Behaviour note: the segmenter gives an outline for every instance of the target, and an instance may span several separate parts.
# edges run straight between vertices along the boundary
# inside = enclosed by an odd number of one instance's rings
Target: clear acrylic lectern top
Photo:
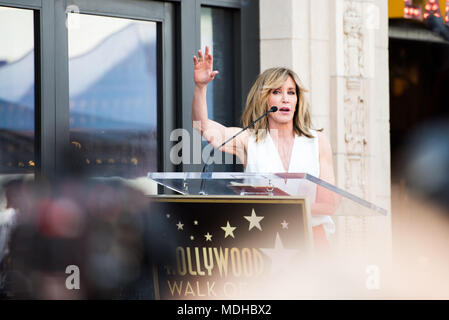
[[[254,173],[232,172],[154,172],[148,174],[148,178],[169,189],[184,195],[230,195],[253,196],[289,196],[306,198],[313,214],[317,214],[353,216],[387,216],[386,210],[348,192],[306,173]]]

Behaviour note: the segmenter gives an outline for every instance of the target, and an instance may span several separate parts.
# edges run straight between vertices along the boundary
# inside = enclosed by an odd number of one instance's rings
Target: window
[[[210,47],[214,56],[214,68],[220,72],[213,82],[209,84],[207,93],[208,113],[210,118],[227,126],[241,126],[240,119],[249,89],[259,73],[259,40],[258,23],[259,1],[255,0],[196,0],[191,2],[181,1],[180,9],[180,28],[181,32],[180,41],[182,55],[180,60],[181,74],[181,103],[177,106],[182,110],[177,119],[177,127],[188,129],[193,137],[195,134],[192,128],[191,117],[191,103],[194,89],[192,61],[192,55],[196,55],[199,48],[203,50],[206,43]],[[199,163],[199,160],[206,160],[205,155],[210,148],[206,141],[202,140],[203,155],[195,158],[191,155],[198,153],[197,139],[193,138],[190,148],[190,164],[185,163],[177,169],[184,171],[201,171],[205,162]],[[214,159],[222,158],[221,164],[214,164],[208,170],[219,171],[242,171],[242,165],[225,165],[230,160],[229,155],[225,155],[215,150]],[[236,162],[235,156],[232,162]]]
[[[0,173],[19,173],[34,172],[35,166],[35,119],[35,71],[34,32],[34,14],[33,10],[4,7],[0,7]]]
[[[209,46],[214,58],[214,69],[220,72],[214,80],[208,86],[207,96],[208,110],[209,117],[213,120],[217,121],[226,126],[231,126],[236,125],[234,122],[234,113],[240,109],[235,107],[241,102],[236,96],[236,92],[235,88],[237,79],[235,69],[236,65],[235,60],[235,35],[238,33],[233,23],[235,13],[233,9],[229,9],[206,7],[201,7],[201,47],[204,51],[205,45]]]
[[[133,177],[144,176],[150,171],[158,171],[157,124],[157,108],[158,104],[157,91],[157,27],[156,22],[134,20],[93,15],[68,13],[74,27],[68,30],[70,116],[70,140],[74,158],[80,159],[84,168],[95,176],[110,176]]]
[[[150,171],[199,170],[201,165],[183,165],[177,167],[170,159],[171,147],[177,143],[170,140],[170,133],[178,127],[191,131],[191,104],[193,92],[192,55],[207,42],[211,45],[220,74],[209,90],[211,117],[225,125],[238,125],[244,99],[248,88],[259,72],[258,51],[258,0],[194,0],[190,1],[170,0],[163,1],[143,0],[73,0],[57,1],[35,0],[0,0],[0,172],[36,173],[48,177],[56,176],[66,167],[65,162],[77,158],[90,175],[131,177],[144,176]],[[65,151],[69,146],[72,157],[67,160]]]
[[[236,87],[239,85],[236,68],[236,56],[240,47],[235,36],[239,34],[234,21],[238,11],[234,9],[225,8],[207,7],[203,6],[201,9],[201,47],[203,51],[206,45],[209,47],[214,58],[214,70],[220,71],[215,79],[207,85],[207,96],[208,114],[209,118],[226,126],[239,126],[241,123],[235,121],[236,115],[240,110],[241,99],[237,95]],[[230,157],[230,155],[221,154],[221,164],[213,164],[213,171],[240,171],[242,170],[231,163],[236,163],[236,157]],[[202,147],[204,148],[208,143],[203,138]]]

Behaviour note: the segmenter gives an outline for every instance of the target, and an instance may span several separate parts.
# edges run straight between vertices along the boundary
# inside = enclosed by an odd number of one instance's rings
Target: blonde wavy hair
[[[298,98],[293,120],[293,130],[298,135],[303,135],[310,138],[314,138],[310,131],[312,127],[309,109],[309,105],[305,97],[306,88],[302,85],[301,81],[296,73],[289,69],[281,67],[267,69],[259,75],[249,92],[246,103],[246,107],[244,111],[241,119],[244,127],[265,113],[268,109],[268,98],[272,90],[279,88],[286,82],[290,75],[296,84],[296,91]],[[254,132],[256,135],[256,141],[265,138],[268,127],[268,117],[264,117],[254,125]]]

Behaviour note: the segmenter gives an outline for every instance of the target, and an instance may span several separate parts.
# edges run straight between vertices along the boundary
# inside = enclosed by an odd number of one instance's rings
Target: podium
[[[221,172],[206,173],[192,172],[156,172],[148,174],[148,178],[154,181],[167,190],[177,193],[173,195],[162,194],[151,196],[151,213],[164,220],[169,227],[160,236],[167,245],[167,251],[171,251],[172,260],[154,266],[153,273],[156,299],[222,299],[254,297],[255,293],[263,292],[264,285],[273,275],[286,274],[294,269],[297,273],[299,266],[313,256],[312,216],[387,216],[386,210],[315,177],[304,173],[251,173]]]

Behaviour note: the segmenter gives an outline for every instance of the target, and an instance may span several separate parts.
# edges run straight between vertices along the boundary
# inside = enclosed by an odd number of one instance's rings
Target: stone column
[[[359,1],[353,0],[334,0],[330,9],[332,18],[331,51],[331,135],[337,178],[337,185],[356,195],[388,210],[388,217],[341,217],[337,219],[337,237],[340,248],[353,252],[364,252],[384,254],[391,252],[390,174],[389,123],[388,48],[388,16],[386,0]]]
[[[297,72],[308,91],[307,97],[311,105],[313,123],[316,128],[323,128],[325,133],[330,136],[330,24],[330,4],[335,0],[260,0],[261,71],[270,67],[279,66],[286,66]]]

